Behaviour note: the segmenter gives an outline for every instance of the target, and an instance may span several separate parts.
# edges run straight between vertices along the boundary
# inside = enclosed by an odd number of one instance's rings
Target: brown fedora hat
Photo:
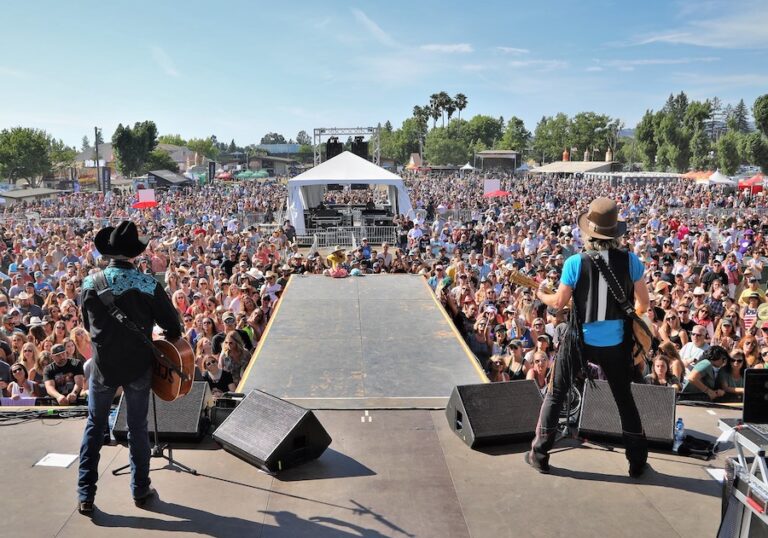
[[[578,225],[583,234],[598,239],[611,239],[620,237],[626,233],[627,227],[626,222],[618,219],[618,209],[614,200],[604,197],[598,197],[590,203],[588,211],[581,214],[578,219]]]

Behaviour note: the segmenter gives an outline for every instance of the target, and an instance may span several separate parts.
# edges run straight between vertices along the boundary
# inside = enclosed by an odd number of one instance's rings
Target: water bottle
[[[673,451],[677,452],[684,439],[685,432],[683,418],[678,418],[676,422],[674,432],[674,436]]]

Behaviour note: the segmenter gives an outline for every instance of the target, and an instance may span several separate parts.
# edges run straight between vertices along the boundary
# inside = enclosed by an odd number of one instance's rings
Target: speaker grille
[[[228,417],[217,431],[215,436],[216,440],[222,443],[235,443],[247,445],[251,454],[261,460],[267,460],[274,448],[279,445],[297,424],[307,411],[300,407],[281,400],[271,395],[262,392],[260,398],[251,393],[237,407],[238,416],[248,416],[250,420],[237,420],[237,428],[226,427],[232,416]]]
[[[155,398],[157,413],[158,438],[164,440],[200,440],[207,429],[208,422],[204,415],[205,408],[210,404],[211,394],[207,382],[194,382],[190,391],[187,395],[172,402],[168,402]],[[117,415],[113,429],[113,433],[116,439],[125,440],[128,434],[127,425],[127,410],[122,396],[119,403]],[[148,431],[153,438],[154,418],[151,395],[148,410]]]
[[[492,383],[457,386],[449,401],[446,411],[446,415],[453,430],[471,447],[487,444],[529,440],[533,438],[542,401],[542,397],[533,381],[528,380],[499,383]]]
[[[215,431],[212,437],[227,450],[255,465],[273,472],[319,457],[330,444],[332,440],[312,412],[263,392],[253,389]]]
[[[673,440],[673,433],[675,418],[675,391],[673,387],[639,384],[632,383],[631,388],[641,419],[642,424],[648,440],[657,444],[671,444]],[[581,435],[591,435],[621,441],[622,431],[618,409],[607,381],[598,381],[593,385],[586,382],[579,429]]]

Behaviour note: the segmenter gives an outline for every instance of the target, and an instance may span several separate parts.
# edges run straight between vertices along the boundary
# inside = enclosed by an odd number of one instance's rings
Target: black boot
[[[635,433],[623,432],[623,439],[625,447],[625,454],[629,464],[629,476],[633,478],[640,478],[647,468],[648,448],[647,440],[644,433]]]
[[[525,461],[532,467],[541,473],[550,473],[549,458],[549,452],[553,447],[556,437],[557,429],[548,430],[543,428],[537,428],[537,434],[532,444],[531,450],[525,454]]]

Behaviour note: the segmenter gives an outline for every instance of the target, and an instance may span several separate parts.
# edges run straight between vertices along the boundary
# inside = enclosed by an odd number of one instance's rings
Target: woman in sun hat
[[[341,265],[346,259],[343,248],[338,245],[334,245],[332,252],[325,258],[330,266],[330,268],[324,273],[335,278],[343,278],[349,275],[348,274],[347,270]]]

